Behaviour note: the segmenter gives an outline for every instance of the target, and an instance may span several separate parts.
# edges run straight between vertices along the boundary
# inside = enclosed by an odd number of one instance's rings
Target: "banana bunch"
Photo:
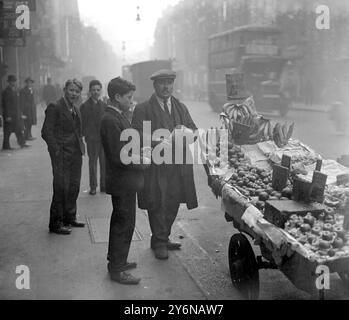
[[[273,138],[273,130],[272,125],[270,120],[265,118],[261,116],[262,117],[254,118],[253,125],[252,127],[251,125],[251,131],[249,139],[249,144],[254,144],[263,141],[272,140]]]
[[[276,145],[281,148],[287,144],[293,133],[294,128],[294,124],[293,122],[290,126],[286,123],[285,122],[282,126],[280,123],[277,123],[274,128],[273,131],[273,139]]]
[[[252,118],[255,116],[254,111],[249,105],[245,104],[238,104],[228,103],[223,106],[223,111],[228,115],[229,119],[236,122],[240,122],[245,121],[250,118]]]

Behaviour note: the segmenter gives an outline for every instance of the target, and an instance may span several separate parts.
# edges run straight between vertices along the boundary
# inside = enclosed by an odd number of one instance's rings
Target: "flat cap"
[[[8,75],[8,77],[7,81],[9,82],[13,82],[17,81],[17,79],[15,75]]]
[[[31,82],[34,83],[35,81],[30,77],[29,77],[25,79],[25,83]]]
[[[175,79],[176,77],[176,73],[174,71],[167,69],[161,69],[153,74],[150,78],[150,79],[154,81],[160,79]]]

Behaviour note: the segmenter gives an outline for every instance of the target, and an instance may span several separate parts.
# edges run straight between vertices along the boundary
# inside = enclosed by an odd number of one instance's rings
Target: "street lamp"
[[[136,21],[139,22],[141,21],[139,10],[139,8],[141,7],[137,6],[137,14]]]

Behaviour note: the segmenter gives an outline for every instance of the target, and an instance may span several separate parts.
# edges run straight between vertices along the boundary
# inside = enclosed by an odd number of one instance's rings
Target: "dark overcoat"
[[[78,125],[74,125],[74,119],[72,114],[69,110],[65,99],[62,98],[56,103],[49,104],[45,112],[46,114],[45,120],[42,129],[42,138],[46,141],[50,155],[54,157],[58,154],[62,153],[67,157],[75,154],[78,149],[83,156],[85,153],[85,147],[82,140],[81,119],[80,111],[74,105],[74,112],[78,117],[76,120]]]
[[[110,107],[107,107],[101,122],[101,140],[105,154],[106,172],[106,193],[115,196],[119,196],[138,191],[139,189],[143,187],[143,172],[137,169],[137,165],[126,165],[121,161],[120,156],[121,151],[127,142],[121,141],[120,136],[124,130],[131,128],[131,125],[127,117],[121,114],[116,110]]]
[[[136,106],[133,116],[132,125],[142,136],[143,130],[143,121],[150,121],[152,134],[155,130],[162,129],[167,129],[171,131],[178,125],[183,125],[195,131],[197,128],[190,115],[186,106],[174,97],[171,97],[172,113],[173,121],[170,119],[160,106],[156,97],[155,93],[149,100]],[[160,165],[152,164],[150,168],[144,172],[144,187],[142,191],[138,193],[138,204],[141,209],[151,209],[157,207],[161,202],[161,194],[160,190],[162,190],[167,178],[167,171],[168,167],[164,164]],[[186,204],[189,210],[196,208],[198,205],[194,179],[193,168],[193,164],[183,164],[178,166],[181,178],[181,186],[172,186],[182,188],[182,196],[181,203]]]
[[[82,118],[82,133],[86,140],[87,141],[96,141],[96,142],[101,140],[100,135],[101,122],[102,118],[107,106],[103,101],[98,101],[96,105],[91,97],[81,105],[80,110]]]
[[[3,118],[5,125],[6,130],[10,132],[23,131],[24,125],[20,108],[20,103],[19,94],[17,90],[13,90],[9,85],[2,93],[2,106]],[[11,118],[11,122],[6,122],[6,118]]]
[[[36,125],[37,123],[37,116],[35,100],[34,95],[34,91],[29,89],[28,87],[24,87],[20,92],[20,105],[23,115],[27,117],[27,121],[32,125]]]

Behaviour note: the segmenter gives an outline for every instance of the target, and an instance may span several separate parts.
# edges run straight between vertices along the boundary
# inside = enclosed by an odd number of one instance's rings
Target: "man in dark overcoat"
[[[86,143],[89,160],[89,172],[90,192],[91,196],[96,194],[97,182],[97,163],[99,159],[100,173],[100,191],[105,193],[105,163],[103,146],[102,145],[100,135],[101,120],[107,106],[100,98],[101,94],[102,86],[101,82],[97,80],[92,80],[89,85],[90,98],[86,102],[81,105],[80,110],[82,117],[82,133]]]
[[[33,125],[37,124],[36,106],[35,102],[33,84],[34,80],[29,77],[25,81],[26,85],[20,92],[20,104],[22,113],[24,117],[24,136],[25,140],[31,141],[35,139],[32,135],[31,130]]]
[[[80,98],[82,89],[82,85],[80,81],[75,79],[67,81],[64,90],[64,96],[57,103],[49,104],[45,112],[46,115],[42,130],[42,138],[46,141],[51,160],[53,171],[53,196],[51,204],[49,230],[54,233],[66,235],[71,233],[72,227],[84,227],[85,224],[76,220],[77,212],[77,200],[80,189],[82,158],[85,152],[84,144],[82,139],[81,122],[81,116],[76,104]]]
[[[55,86],[52,84],[52,80],[53,79],[49,78],[47,79],[47,83],[43,88],[42,96],[43,100],[47,106],[51,103],[55,103],[58,98]]]
[[[25,142],[23,131],[24,127],[23,123],[22,114],[20,108],[19,93],[16,87],[17,78],[13,75],[8,75],[8,84],[7,88],[3,91],[2,96],[2,107],[4,126],[3,150],[11,150],[10,139],[11,133],[16,133],[17,141],[21,148],[28,147]]]
[[[180,204],[185,203],[190,211],[198,206],[192,164],[163,164],[159,165],[152,163],[151,168],[145,172],[145,177],[144,189],[138,195],[138,202],[140,209],[147,209],[152,234],[151,243],[151,247],[154,251],[156,258],[163,260],[168,258],[168,250],[180,250],[181,244],[170,241],[171,228],[177,216]],[[168,129],[171,133],[178,126],[184,126],[194,131],[198,130],[192,119],[186,106],[177,99],[172,96],[176,73],[170,70],[160,70],[151,76],[151,80],[153,80],[155,92],[149,100],[136,106],[133,117],[132,126],[139,131],[141,136],[143,132],[144,121],[151,121],[151,134],[158,129]]]

